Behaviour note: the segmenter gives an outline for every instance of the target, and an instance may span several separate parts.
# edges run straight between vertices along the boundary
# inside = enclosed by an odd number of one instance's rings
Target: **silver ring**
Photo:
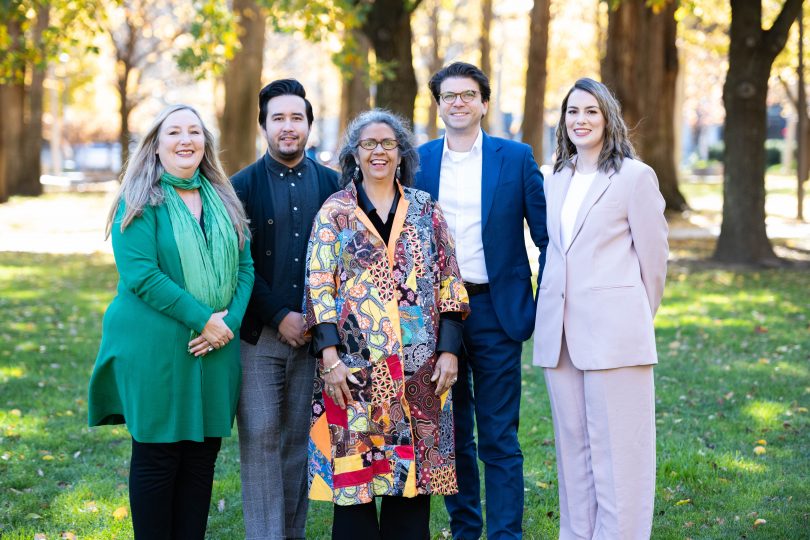
[[[451,381],[451,384],[455,384],[457,382],[457,378],[453,378]]]
[[[210,346],[209,346],[207,350],[209,352],[213,351],[214,349],[214,347]]]

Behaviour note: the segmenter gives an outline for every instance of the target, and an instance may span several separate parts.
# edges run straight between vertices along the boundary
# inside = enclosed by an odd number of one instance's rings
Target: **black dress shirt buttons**
[[[284,173],[279,173],[279,176],[282,177],[284,176]]]
[[[297,284],[293,284],[292,286],[293,288],[297,288]]]
[[[291,187],[295,187],[295,183],[293,182],[289,185],[291,185]]]
[[[295,232],[297,233],[294,233],[295,238],[296,237],[299,237],[299,233]]]
[[[272,252],[271,254],[271,250],[267,250],[266,253],[267,256],[271,256]]]
[[[293,208],[294,211],[296,211],[299,209],[297,208],[299,207],[295,206]]]
[[[300,177],[302,174],[303,173],[299,172],[296,174]]]
[[[274,221],[272,218],[270,219],[268,219],[267,222],[269,225],[273,225]]]
[[[300,259],[296,257],[295,259],[294,257],[294,262],[298,262],[299,260]]]

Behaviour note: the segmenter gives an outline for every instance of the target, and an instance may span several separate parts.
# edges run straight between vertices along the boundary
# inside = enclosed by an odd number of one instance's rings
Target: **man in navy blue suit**
[[[458,380],[453,389],[459,494],[445,498],[454,539],[473,540],[481,537],[483,525],[477,457],[484,463],[487,537],[491,540],[522,538],[523,488],[523,459],[517,436],[521,390],[521,343],[529,338],[534,327],[535,309],[530,267],[524,239],[524,220],[528,225],[532,239],[541,251],[539,266],[541,275],[548,241],[542,176],[528,145],[486,135],[479,125],[489,106],[490,88],[487,76],[472,64],[456,62],[436,72],[428,83],[446,128],[445,137],[420,146],[421,169],[416,177],[416,187],[426,191],[439,201],[455,241],[460,270],[470,297],[471,313],[464,323],[464,352],[459,360]],[[477,424],[477,447],[473,426]]]

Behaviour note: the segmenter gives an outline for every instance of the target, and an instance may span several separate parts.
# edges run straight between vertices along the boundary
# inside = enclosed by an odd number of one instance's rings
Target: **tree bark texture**
[[[492,0],[481,0],[481,32],[479,41],[480,49],[480,68],[488,77],[492,77],[491,52],[491,30],[493,18],[493,4]],[[485,115],[482,119],[481,126],[486,132],[489,128],[490,124],[489,119],[489,115]]]
[[[23,195],[36,196],[41,195],[43,190],[40,180],[42,170],[41,163],[43,102],[44,94],[45,65],[29,65],[31,75],[30,82],[26,89],[26,107],[24,115],[24,131],[20,158],[22,167],[22,173],[18,180],[16,192]],[[47,28],[49,23],[50,7],[46,4],[38,7],[37,12],[37,22],[34,28],[33,41],[43,48],[42,35]]]
[[[233,0],[233,11],[239,17],[238,30],[241,47],[227,65],[224,75],[225,103],[220,122],[220,155],[226,172],[230,175],[240,170],[256,160],[256,138],[258,131],[258,113],[257,102],[261,84],[266,23],[266,16],[264,11],[255,0]]]
[[[339,133],[343,134],[348,125],[359,113],[368,109],[370,105],[370,89],[364,75],[367,70],[369,51],[368,39],[361,32],[353,30],[353,37],[357,44],[359,60],[358,65],[352,66],[349,72],[344,71],[343,75],[339,124]]]
[[[374,106],[387,108],[401,115],[413,125],[413,113],[417,91],[417,83],[413,66],[412,47],[411,13],[418,5],[420,1],[394,0],[378,0],[370,4],[366,19],[363,25],[363,32],[368,38],[375,52],[376,59],[390,68],[390,75],[378,84]]]
[[[724,130],[725,134],[723,220],[714,256],[720,262],[754,264],[776,259],[766,231],[765,218],[765,173],[766,103],[770,70],[775,57],[784,47],[790,27],[800,13],[802,0],[785,0],[781,11],[769,30],[762,29],[762,8],[760,0],[731,0],[731,18],[728,74],[723,89],[723,99],[726,112]]]
[[[544,119],[544,104],[547,76],[546,63],[547,59],[550,15],[550,0],[534,0],[533,6],[530,17],[530,36],[528,56],[523,120],[521,129],[523,141],[532,147],[535,158],[539,163],[543,163],[543,138],[545,130]]]
[[[648,6],[646,0],[623,0],[616,9],[610,10],[607,34],[607,51],[601,67],[602,79],[615,93],[621,104],[625,121],[630,129],[631,138],[641,159],[654,169],[659,179],[659,187],[669,209],[679,211],[687,209],[687,202],[679,190],[675,157],[675,109],[678,54],[676,43],[677,24],[674,17],[679,0],[670,1],[657,14]]]
[[[439,25],[439,21],[441,4],[441,0],[432,0],[430,11],[430,30],[431,42],[429,52],[429,73],[431,77],[435,73],[442,67],[441,40],[442,34]],[[426,130],[429,141],[438,138],[438,124],[437,119],[438,109],[438,105],[434,97],[431,95],[429,101],[429,105]]]

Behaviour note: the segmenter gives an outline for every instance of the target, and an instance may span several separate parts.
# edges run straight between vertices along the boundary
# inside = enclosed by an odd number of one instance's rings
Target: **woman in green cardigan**
[[[222,438],[230,435],[237,405],[241,380],[238,331],[252,289],[253,271],[245,213],[218,159],[213,139],[194,108],[177,104],[163,111],[143,138],[126,167],[121,186],[108,217],[107,234],[112,236],[114,256],[120,278],[117,292],[104,317],[101,345],[89,386],[89,426],[126,423],[133,439],[129,489],[135,539],[204,538],[215,465]]]

